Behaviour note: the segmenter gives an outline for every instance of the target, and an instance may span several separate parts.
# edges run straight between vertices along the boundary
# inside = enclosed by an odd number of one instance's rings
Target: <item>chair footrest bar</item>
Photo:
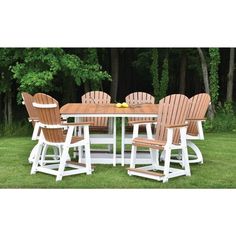
[[[144,169],[134,168],[127,168],[128,172],[129,171],[135,172],[142,173],[155,176],[163,177],[164,175],[164,174],[156,172],[150,171]]]
[[[77,166],[86,167],[86,164],[84,163],[80,163],[73,161],[66,161],[66,165],[67,164],[71,165],[69,164]],[[95,168],[94,164],[93,166],[92,164],[91,168]]]

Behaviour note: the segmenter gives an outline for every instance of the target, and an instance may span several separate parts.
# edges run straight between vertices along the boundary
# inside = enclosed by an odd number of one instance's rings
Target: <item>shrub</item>
[[[27,124],[24,120],[24,122],[15,122],[11,125],[0,124],[0,136],[28,136],[32,135],[33,129],[31,124],[27,122]]]

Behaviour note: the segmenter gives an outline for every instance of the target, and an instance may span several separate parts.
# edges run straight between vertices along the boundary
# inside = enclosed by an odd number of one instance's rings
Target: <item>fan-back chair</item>
[[[37,172],[41,172],[49,174],[56,175],[56,180],[61,181],[63,176],[78,174],[83,173],[92,174],[90,153],[89,132],[89,126],[92,122],[70,123],[62,123],[59,108],[58,102],[53,98],[48,95],[40,93],[37,93],[34,97],[33,105],[37,111],[39,123],[39,127],[41,128],[42,132],[40,133],[39,142],[36,155],[34,159],[31,171],[31,174],[35,174]],[[53,147],[57,147],[59,151],[59,164],[51,164],[39,166],[40,156],[42,149],[45,144]],[[70,161],[69,148],[79,147],[80,146],[85,146],[85,164]],[[83,127],[83,131],[84,137],[74,136],[73,135],[74,128],[78,126]],[[70,168],[70,170],[65,170],[66,166]],[[65,136],[65,128],[67,128]]]
[[[192,142],[195,140],[204,140],[204,134],[202,124],[202,122],[206,120],[205,116],[207,111],[210,104],[210,98],[209,94],[205,93],[200,93],[190,98],[190,107],[187,120],[188,121],[187,136],[187,146],[191,148],[194,152],[196,154],[190,155],[189,156],[189,163],[198,163],[202,164],[203,162],[203,157],[201,152],[197,145]],[[177,159],[172,158],[170,162],[182,163],[181,158],[181,154],[180,152]]]
[[[187,124],[186,121],[188,113],[189,107],[189,100],[186,96],[178,94],[174,94],[164,98],[160,100],[158,110],[158,116],[156,124],[156,133],[154,139],[152,136],[151,127],[152,121],[136,121],[130,122],[134,126],[131,156],[130,168],[128,168],[128,174],[152,179],[160,181],[167,182],[169,178],[185,175],[190,177],[190,169],[188,159],[188,155],[186,139]],[[152,161],[151,165],[140,167],[135,167],[136,159],[136,155],[137,147],[147,147],[150,149],[150,153]],[[172,150],[178,150],[179,148],[182,152],[182,156],[184,164],[183,169],[175,168],[170,167],[170,163],[171,153]],[[142,138],[138,137],[138,130],[140,124],[145,124],[148,128],[147,138]],[[163,150],[164,160],[164,166],[159,165],[159,150]]]
[[[37,111],[33,106],[34,97],[30,94],[26,92],[22,92],[22,94],[23,102],[22,102],[25,106],[29,116],[28,118],[29,122],[31,122],[34,129],[33,131],[32,138],[34,141],[39,139],[40,131],[41,130],[39,126],[38,117]],[[40,158],[40,164],[42,165],[45,163],[52,163],[57,162],[58,156],[58,150],[55,148],[53,148],[54,154],[52,155],[43,155],[43,158]],[[38,144],[36,144],[32,150],[28,159],[29,163],[32,163],[35,156]],[[45,144],[42,153],[46,153],[48,148]],[[53,158],[53,160],[46,160],[45,157]]]
[[[154,104],[155,102],[155,98],[151,95],[147,93],[143,92],[133,92],[125,97],[125,102],[130,106],[138,106],[144,104]],[[124,138],[122,138],[121,151],[123,154],[124,157],[125,147],[125,145],[130,144],[132,144],[132,134],[129,134],[130,128],[132,128],[132,126],[130,123],[130,122],[139,120],[140,121],[151,120],[151,118],[137,117],[129,117],[128,120],[128,126],[123,126],[122,129],[122,134]],[[145,128],[145,125],[140,125],[140,129]],[[123,158],[122,163],[123,166],[125,161],[125,160]],[[124,119],[126,118],[122,118],[123,120],[122,124],[126,123],[124,121]]]
[[[93,122],[93,124],[90,128],[90,130],[94,132],[90,135],[90,140],[91,144],[107,144],[109,148],[104,151],[111,151],[112,148],[113,150],[113,164],[115,167],[116,163],[116,145],[114,136],[116,136],[116,125],[115,118],[113,118],[113,126],[112,123],[112,118],[102,117],[85,117],[87,118],[83,118],[83,121]],[[81,97],[82,103],[87,104],[88,104],[88,110],[89,108],[89,104],[97,104],[101,105],[106,104],[110,104],[111,100],[111,97],[106,93],[102,91],[91,91],[86,93]],[[80,148],[79,153],[79,159],[81,162],[81,158],[83,154],[82,150]],[[103,151],[105,150],[103,149],[99,149],[95,148],[90,150],[95,151]],[[110,137],[112,136],[113,138]]]

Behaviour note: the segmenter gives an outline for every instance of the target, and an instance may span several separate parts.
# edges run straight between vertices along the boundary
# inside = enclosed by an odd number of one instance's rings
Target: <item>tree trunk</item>
[[[205,91],[207,93],[210,95],[209,83],[208,74],[208,70],[206,60],[203,52],[201,48],[198,48],[199,56],[200,54],[201,64],[202,68],[203,76]],[[214,112],[215,110],[213,105],[212,103],[209,107],[208,111],[208,115],[210,119],[213,119],[214,117]]]
[[[117,96],[118,85],[119,67],[119,50],[116,48],[112,48],[111,51],[111,70],[112,78],[111,87],[110,91],[111,97],[112,102],[116,102]]]
[[[10,91],[6,92],[4,98],[4,121],[5,125],[11,125],[12,123],[13,118],[12,115],[12,96],[11,89]]]
[[[12,125],[12,119],[13,121],[12,112],[12,91],[11,90],[7,93],[8,97],[7,109],[8,115],[8,124],[11,125]]]
[[[187,61],[187,57],[185,52],[183,52],[181,58],[180,73],[180,80],[179,91],[181,94],[185,94],[186,84],[186,71]]]
[[[8,122],[7,111],[7,93],[5,93],[4,98],[4,123],[6,126]]]
[[[86,93],[90,91],[90,86],[89,81],[86,80],[84,83],[84,92]]]
[[[227,88],[227,92],[226,101],[228,102],[232,102],[233,98],[233,86],[234,70],[234,56],[235,52],[234,48],[230,48],[230,52],[229,69],[228,75]]]

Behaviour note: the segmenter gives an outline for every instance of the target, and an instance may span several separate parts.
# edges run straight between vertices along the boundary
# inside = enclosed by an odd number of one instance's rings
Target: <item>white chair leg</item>
[[[87,172],[86,171],[87,175],[88,175],[92,174],[91,161],[90,146],[89,142],[88,144],[85,145],[85,161]]]
[[[70,150],[66,147],[64,147],[63,150],[62,155],[60,161],[59,167],[58,169],[58,173],[56,179],[56,181],[58,181],[62,180],[63,174],[65,168],[66,162],[68,155],[68,151]]]
[[[165,151],[164,167],[164,174],[163,183],[168,182],[169,171],[170,163],[171,151],[168,147]]]
[[[132,144],[131,153],[130,164],[130,168],[135,168],[136,157],[137,147],[133,145]]]
[[[200,164],[203,164],[203,158],[202,154],[200,150],[192,141],[188,140],[187,142],[187,146],[191,148],[195,153],[198,161],[199,161]]]
[[[46,153],[47,153],[48,145],[45,144],[42,151],[40,161],[40,165],[43,166],[44,164]]]
[[[38,146],[40,144],[37,143],[32,150],[28,159],[28,161],[30,164],[33,163],[35,157],[37,152]]]
[[[113,121],[113,166],[116,166],[116,119],[114,116]]]
[[[188,152],[187,147],[183,147],[185,148],[182,148],[182,160],[183,166],[185,170],[186,174],[186,176],[191,176],[190,167],[189,163]]]
[[[153,170],[158,170],[159,168],[159,150],[151,149],[150,147],[150,153],[152,161]]]
[[[83,155],[83,148],[81,145],[78,149],[79,157],[78,158],[78,162],[81,163],[82,163]]]
[[[43,146],[43,144],[38,143],[36,152],[34,158],[31,170],[31,174],[35,174],[36,172],[37,166],[38,166],[41,153]]]
[[[58,160],[59,158],[59,151],[57,147],[53,147],[54,156],[54,160]]]
[[[160,161],[164,161],[165,159],[165,151],[164,149],[161,153],[160,157]]]
[[[121,119],[121,165],[124,166],[125,162],[124,156],[125,150],[125,119],[123,116]]]

